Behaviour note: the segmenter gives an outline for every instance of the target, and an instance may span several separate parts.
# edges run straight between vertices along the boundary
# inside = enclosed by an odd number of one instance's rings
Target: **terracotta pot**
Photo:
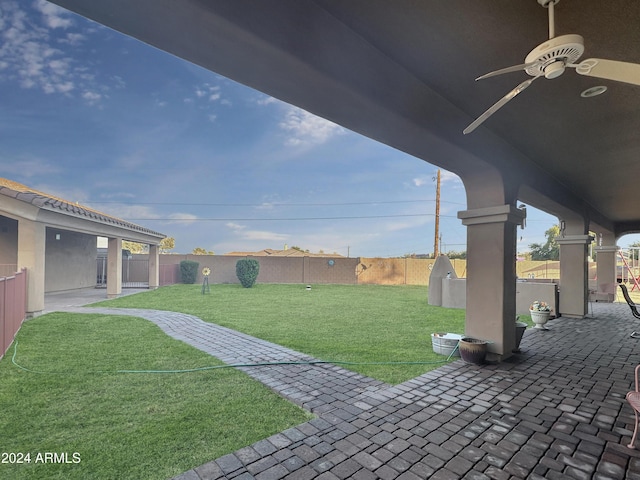
[[[461,357],[465,362],[476,364],[482,364],[485,362],[487,351],[487,343],[486,341],[464,336],[459,343],[459,349]]]

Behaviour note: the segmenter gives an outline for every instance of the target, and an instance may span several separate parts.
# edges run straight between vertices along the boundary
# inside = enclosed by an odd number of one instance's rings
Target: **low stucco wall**
[[[455,308],[466,309],[466,279],[445,278],[441,280],[441,290],[442,306],[446,306],[450,308]]]
[[[516,285],[516,313],[525,315],[529,314],[529,306],[536,300],[545,301],[551,305],[555,314],[557,314],[559,301],[557,284],[549,282],[542,283],[518,281]],[[455,308],[466,309],[466,279],[457,279],[441,278],[442,286],[441,290],[442,294],[442,301],[441,306],[449,308]]]
[[[516,284],[516,314],[529,314],[529,307],[535,300],[544,301],[550,304],[553,310],[553,314],[557,315],[559,299],[558,292],[558,284],[550,282],[540,282],[518,281]]]

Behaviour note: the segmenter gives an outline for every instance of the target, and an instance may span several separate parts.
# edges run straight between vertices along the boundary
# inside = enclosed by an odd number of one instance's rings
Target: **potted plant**
[[[545,324],[547,323],[550,317],[552,310],[550,306],[547,302],[535,300],[530,307],[530,313],[532,321],[536,324],[534,328],[539,329],[546,330]]]

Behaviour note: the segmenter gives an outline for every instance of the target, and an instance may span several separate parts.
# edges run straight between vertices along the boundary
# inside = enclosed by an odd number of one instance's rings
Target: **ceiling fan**
[[[515,72],[523,70],[532,77],[521,83],[488,109],[467,127],[463,130],[463,134],[469,134],[498,110],[529,86],[535,80],[543,76],[548,79],[553,79],[562,75],[567,67],[574,68],[578,74],[588,76],[612,80],[640,86],[640,64],[594,58],[590,58],[576,64],[584,51],[584,41],[582,35],[572,34],[555,37],[554,6],[560,0],[536,0],[540,5],[548,9],[549,15],[549,39],[532,50],[526,57],[523,64],[513,66],[490,72],[475,79],[480,80],[507,73]]]

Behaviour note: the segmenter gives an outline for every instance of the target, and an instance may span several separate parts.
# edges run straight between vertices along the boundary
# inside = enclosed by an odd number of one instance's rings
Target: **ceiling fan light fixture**
[[[547,65],[544,69],[544,76],[548,79],[553,79],[558,77],[564,73],[565,69],[565,65],[564,61],[559,60]]]
[[[604,86],[595,86],[587,89],[582,92],[581,92],[580,96],[584,98],[589,98],[594,97],[600,95],[606,91],[608,87]]]
[[[550,39],[539,45],[528,54],[525,59],[526,68],[525,69],[526,73],[533,76],[545,75],[545,69],[558,62],[562,62],[564,65],[576,63],[584,51],[584,41],[582,36],[575,34],[569,34]]]

